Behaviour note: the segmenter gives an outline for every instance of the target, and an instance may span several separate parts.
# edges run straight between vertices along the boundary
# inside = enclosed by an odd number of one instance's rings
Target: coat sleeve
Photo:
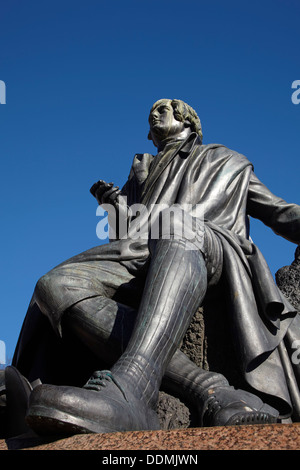
[[[247,203],[247,214],[260,220],[266,225],[270,227],[276,234],[281,236],[294,243],[300,244],[300,206],[296,204],[288,203],[284,200],[276,196],[252,173],[251,179],[250,179]]]

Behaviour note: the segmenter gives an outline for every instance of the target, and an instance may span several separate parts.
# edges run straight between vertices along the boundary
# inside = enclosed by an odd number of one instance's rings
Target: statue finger
[[[109,201],[113,203],[113,204],[117,201],[119,196],[121,192],[119,188],[117,186],[114,191],[111,191],[109,197]]]
[[[109,202],[114,202],[114,201],[116,197],[116,192],[119,191],[119,187],[112,187],[102,195],[102,200],[104,203]]]
[[[98,181],[92,185],[91,189],[90,187],[90,191],[95,197],[95,193],[96,191],[99,187],[104,185],[105,184],[106,184],[104,180],[100,180]]]
[[[103,183],[96,189],[95,196],[97,199],[99,203],[103,202],[102,200],[104,195],[111,187],[111,185],[107,183]]]

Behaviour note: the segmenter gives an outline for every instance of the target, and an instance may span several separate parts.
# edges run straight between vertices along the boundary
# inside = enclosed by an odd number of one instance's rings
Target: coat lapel
[[[146,195],[146,194],[151,192],[151,190],[160,176],[165,170],[169,165],[178,153],[182,151],[182,152],[189,153],[192,149],[197,139],[197,135],[195,133],[191,133],[187,139],[182,142],[171,147],[156,163],[155,160],[152,163],[153,167],[150,171],[147,179],[144,186],[142,194],[143,199]]]

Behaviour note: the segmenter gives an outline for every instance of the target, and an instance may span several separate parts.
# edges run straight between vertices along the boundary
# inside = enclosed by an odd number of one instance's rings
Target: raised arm
[[[277,234],[296,244],[300,244],[300,206],[292,203],[288,203],[284,200],[274,195],[253,173],[250,182],[249,187],[247,209],[247,213],[251,216],[260,220]]]

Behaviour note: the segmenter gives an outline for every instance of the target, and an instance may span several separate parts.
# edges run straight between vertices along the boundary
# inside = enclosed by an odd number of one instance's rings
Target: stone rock
[[[298,246],[295,252],[295,258],[291,265],[280,268],[277,272],[275,276],[277,285],[293,306],[300,312],[300,247]]]
[[[158,402],[157,411],[161,427],[162,430],[174,429],[187,428],[191,425],[190,416],[190,412],[188,408],[178,399],[164,392],[160,392]]]
[[[148,453],[151,457],[156,455],[155,450],[161,456],[165,455],[163,451],[176,451],[170,455],[182,455],[182,451],[189,451],[184,455],[198,455],[198,465],[202,457],[196,451],[208,450],[300,450],[300,424],[275,424],[268,425],[235,426],[221,427],[180,429],[165,431],[143,431],[103,434],[74,435],[68,438],[47,439],[23,437],[10,439],[6,441],[0,439],[0,451],[21,449],[26,450],[56,451],[61,450],[105,451],[102,455],[97,453],[97,465],[102,464],[102,456],[108,452],[112,455],[122,455],[118,451],[154,451]],[[138,459],[143,459],[147,454],[138,454]],[[134,457],[135,453],[129,453]],[[232,454],[228,457],[232,459]],[[158,463],[162,463],[161,459]]]

